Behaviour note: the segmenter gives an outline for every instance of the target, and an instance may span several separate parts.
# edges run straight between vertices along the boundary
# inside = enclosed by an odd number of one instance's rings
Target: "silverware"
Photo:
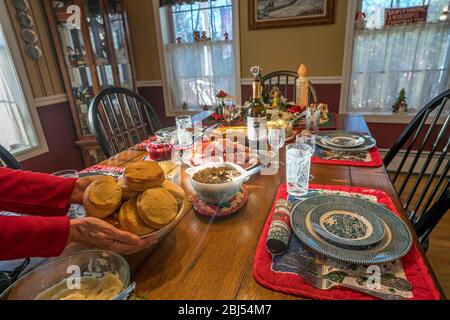
[[[330,280],[321,274],[322,266],[315,264],[315,267],[312,261],[308,261],[308,259],[302,259],[298,265],[299,269],[298,273],[303,279],[311,285],[318,289],[323,290],[329,290],[335,287],[343,287],[351,289],[374,297],[384,300],[405,300],[405,298],[399,295],[392,294],[388,294],[352,285],[344,283],[337,283]],[[345,274],[347,277],[348,275],[346,272]]]
[[[123,300],[127,300],[134,291],[136,287],[136,284],[134,283],[133,282],[130,286],[113,299],[114,300],[118,301]]]

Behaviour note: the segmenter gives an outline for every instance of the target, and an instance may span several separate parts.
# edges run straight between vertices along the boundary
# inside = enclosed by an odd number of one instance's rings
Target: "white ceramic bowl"
[[[191,186],[203,201],[213,204],[220,204],[232,199],[240,190],[245,179],[248,178],[248,172],[238,165],[230,162],[226,162],[224,163],[209,163],[199,166],[187,169],[186,172],[190,177]],[[235,178],[233,181],[225,183],[219,184],[207,184],[198,182],[193,179],[194,174],[198,172],[207,168],[215,168],[217,167],[228,167],[236,170],[240,172],[241,176]]]

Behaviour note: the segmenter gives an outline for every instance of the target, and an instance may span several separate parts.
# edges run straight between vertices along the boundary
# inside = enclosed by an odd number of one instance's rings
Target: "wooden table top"
[[[254,176],[247,184],[249,191],[248,203],[235,216],[220,220],[200,218],[191,206],[185,216],[160,244],[158,247],[127,258],[133,272],[133,278],[137,285],[136,295],[151,299],[221,299],[228,300],[255,299],[262,300],[285,299],[299,299],[299,298],[266,289],[255,282],[252,273],[252,267],[255,250],[280,185],[285,182],[285,170],[283,166],[277,176]],[[314,177],[312,183],[317,184],[352,186],[376,189],[386,192],[393,200],[399,212],[404,212],[384,167],[378,168],[366,168],[313,164],[311,169]],[[102,165],[124,167],[133,162],[142,160],[145,152],[130,150],[121,153],[99,164]],[[339,115],[338,120],[338,128],[348,131],[370,132],[362,116]],[[425,254],[421,252],[438,289],[443,297],[445,296],[429,264]],[[186,176],[183,172],[183,187],[189,195],[194,193]],[[402,219],[412,228],[405,214]],[[414,234],[415,242],[420,243]],[[284,156],[282,151],[281,157],[283,161]]]

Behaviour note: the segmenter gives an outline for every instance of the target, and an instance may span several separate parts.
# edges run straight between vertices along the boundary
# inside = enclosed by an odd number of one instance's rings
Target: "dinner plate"
[[[362,207],[353,205],[353,199],[349,199],[349,203],[324,204],[311,210],[311,222],[313,227],[317,234],[327,241],[339,247],[357,250],[365,250],[377,246],[383,239],[385,235],[385,230],[382,221],[373,213]]]
[[[341,133],[336,133],[328,134],[324,137],[322,138],[324,143],[328,144],[328,145],[340,148],[355,148],[360,147],[365,143],[365,139],[363,136],[355,134],[343,132]]]
[[[189,149],[185,151],[184,152],[182,158],[183,163],[189,166],[190,167],[195,167],[202,164],[210,162],[225,162],[225,161],[224,157],[219,156],[213,157],[211,157],[207,159],[202,159],[203,163],[199,164],[196,165],[193,161],[193,157],[192,150],[194,149]],[[240,166],[244,169],[247,170],[251,169],[258,165],[258,161],[249,161],[242,164],[237,164]]]
[[[404,256],[410,251],[412,244],[412,236],[406,224],[398,217],[385,207],[360,198],[340,196],[336,195],[327,195],[310,198],[299,203],[293,210],[291,218],[291,223],[293,231],[300,240],[313,251],[324,256],[343,262],[362,265],[373,265],[382,264],[394,261]],[[311,220],[311,214],[312,210],[322,205],[348,204],[350,200],[353,205],[369,210],[378,217],[384,225],[385,235],[380,243],[376,247],[365,250],[355,250],[337,247],[333,244],[328,242],[318,235],[313,226]]]
[[[351,152],[362,151],[370,150],[376,146],[376,140],[372,137],[368,135],[365,135],[357,133],[349,133],[352,135],[358,135],[364,139],[364,143],[362,145],[355,147],[337,147],[333,145],[328,144],[326,138],[327,136],[331,134],[332,133],[325,132],[317,133],[318,137],[316,140],[316,144],[320,147],[327,149],[339,151],[347,151]]]

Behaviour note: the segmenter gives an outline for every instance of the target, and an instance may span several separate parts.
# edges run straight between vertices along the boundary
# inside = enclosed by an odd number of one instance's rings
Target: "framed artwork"
[[[332,24],[334,20],[334,0],[248,0],[249,4],[249,29],[253,30],[271,28],[276,28],[326,24]]]

